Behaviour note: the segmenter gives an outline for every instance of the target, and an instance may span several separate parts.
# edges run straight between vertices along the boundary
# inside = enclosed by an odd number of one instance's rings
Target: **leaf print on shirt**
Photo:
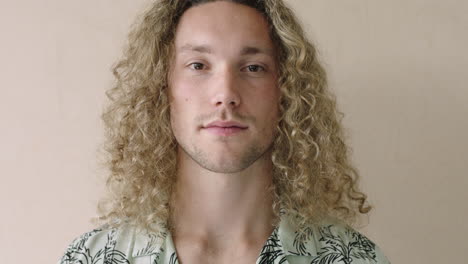
[[[340,261],[346,264],[351,264],[355,258],[356,259],[370,260],[370,263],[376,263],[375,244],[362,235],[350,229],[346,229],[345,233],[350,239],[350,241],[346,243],[338,236],[333,234],[331,230],[332,225],[319,228],[320,237],[319,241],[324,242],[326,246],[322,247],[318,254],[318,256],[312,260],[311,264],[331,264]]]
[[[173,252],[171,255],[169,260],[169,264],[178,264],[178,259],[176,253],[177,252]]]
[[[286,260],[285,256],[284,256],[278,235],[278,228],[276,227],[273,232],[272,234],[266,242],[262,249],[256,264],[276,264],[276,263],[280,264],[285,262]]]
[[[96,229],[84,234],[80,237],[74,241],[72,243],[67,249],[64,255],[60,261],[61,264],[70,264],[74,263],[91,264],[96,263],[100,258],[104,250],[100,250],[94,255],[96,256],[91,256],[89,248],[86,248],[85,245],[86,242],[89,238],[97,233],[102,231],[102,229]]]
[[[158,249],[159,244],[158,241],[160,241],[161,237],[165,237],[168,234],[164,232],[159,236],[155,234],[147,234],[146,239],[147,237],[147,241],[145,247],[142,248],[137,251],[134,255],[134,257],[142,256],[151,254],[156,251],[158,250],[163,253],[164,249],[165,248],[160,248]]]
[[[86,233],[73,242],[67,249],[64,255],[60,261],[60,264],[93,264],[102,263],[102,259],[104,264],[131,264],[123,252],[114,249],[116,241],[114,237],[115,233],[115,230],[112,230],[107,236],[107,241],[105,247],[102,249],[100,249],[93,255],[90,250],[86,245],[86,242],[93,236],[102,231],[102,229],[95,229],[90,232]]]
[[[304,232],[302,234],[298,232],[296,232],[296,234],[295,238],[293,242],[293,246],[296,248],[297,252],[289,252],[297,255],[311,255],[309,251],[307,249],[304,241],[309,241],[312,239],[313,235],[313,230],[310,228],[305,228]]]

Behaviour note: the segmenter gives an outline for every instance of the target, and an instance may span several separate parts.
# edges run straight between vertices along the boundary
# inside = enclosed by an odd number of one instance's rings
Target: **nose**
[[[241,98],[239,92],[240,86],[239,88],[240,83],[237,81],[236,74],[226,67],[227,68],[217,73],[214,79],[213,87],[214,93],[212,97],[212,105],[218,108],[222,107],[231,108],[235,108],[239,106],[241,102]]]

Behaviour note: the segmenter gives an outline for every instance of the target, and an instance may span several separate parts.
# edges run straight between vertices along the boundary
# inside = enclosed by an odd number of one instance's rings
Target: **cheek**
[[[183,131],[181,129],[187,128],[187,126],[191,125],[194,120],[194,115],[196,112],[195,108],[197,104],[196,102],[197,98],[196,98],[192,88],[187,85],[181,85],[179,82],[177,86],[172,87],[171,92],[171,102],[170,106],[171,118],[171,124],[173,129],[175,133]]]
[[[183,121],[187,114],[190,113],[190,105],[192,105],[190,102],[190,98],[185,96],[183,97],[175,97],[171,103],[170,107],[171,117],[171,122],[173,126],[185,122]]]
[[[277,116],[279,111],[278,106],[280,93],[278,88],[273,88],[273,90],[271,86],[264,89],[257,90],[257,94],[251,97],[253,100],[252,105],[256,107],[258,111],[264,115],[265,117],[269,117],[268,120]]]
[[[258,105],[261,107],[258,111],[262,111],[266,128],[269,129],[275,129],[278,121],[279,119],[279,98],[280,94],[279,89],[277,90],[269,90],[269,92],[266,92],[265,95],[264,100],[261,100],[262,103]]]
[[[189,79],[179,78],[179,79],[175,81],[172,85],[171,89],[172,99],[176,105],[185,104],[190,103],[188,102],[193,102],[200,90],[196,88],[200,86],[195,82],[194,81]]]
[[[194,89],[193,88],[189,83],[179,80],[171,85],[171,110],[178,112],[183,111],[185,107],[189,106],[191,101],[191,98],[193,98]]]

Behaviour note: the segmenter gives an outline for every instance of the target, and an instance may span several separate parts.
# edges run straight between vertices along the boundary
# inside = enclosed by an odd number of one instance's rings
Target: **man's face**
[[[277,69],[274,46],[270,38],[267,22],[259,12],[247,6],[224,1],[217,1],[190,8],[183,14],[177,28],[175,39],[175,51],[169,76],[169,88],[172,130],[179,145],[179,156],[210,171],[221,173],[232,173],[244,170],[268,153],[273,141],[278,117],[279,89],[277,85]]]

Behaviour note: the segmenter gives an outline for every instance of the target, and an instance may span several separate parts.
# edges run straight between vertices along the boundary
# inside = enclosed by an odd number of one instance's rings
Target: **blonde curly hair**
[[[107,180],[109,194],[98,205],[99,217],[94,220],[118,227],[123,221],[158,233],[167,227],[170,213],[169,203],[175,179],[177,142],[172,132],[170,124],[167,75],[172,52],[176,26],[183,13],[192,6],[210,1],[202,0],[160,0],[154,2],[132,27],[123,58],[112,68],[117,84],[106,93],[110,101],[102,116],[106,130],[105,151],[107,155],[106,164],[110,170]],[[277,127],[277,136],[274,141],[271,159],[274,165],[272,190],[274,197],[273,209],[279,219],[284,213],[294,216],[296,226],[304,227],[324,221],[337,221],[353,226],[361,214],[367,214],[371,208],[367,205],[366,196],[357,187],[358,173],[348,158],[349,148],[345,143],[343,127],[341,121],[344,115],[337,110],[336,98],[327,88],[326,74],[317,57],[316,48],[307,39],[293,12],[280,0],[230,0],[254,8],[264,15],[270,26],[270,35],[277,48],[277,58],[280,66],[278,83],[281,91],[280,110],[280,120]]]

